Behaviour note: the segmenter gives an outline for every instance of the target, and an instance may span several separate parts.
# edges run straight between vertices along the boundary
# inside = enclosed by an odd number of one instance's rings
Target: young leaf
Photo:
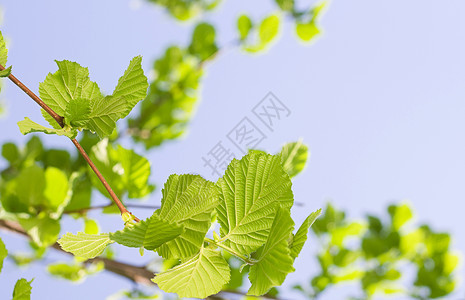
[[[218,293],[224,285],[230,280],[230,269],[228,264],[218,251],[202,248],[199,253],[184,263],[157,275],[151,280],[157,284],[159,288],[168,293],[176,293],[181,297],[186,297],[205,298],[210,295]]]
[[[128,105],[125,111],[122,113],[121,118],[127,116],[132,109],[138,102],[146,97],[148,86],[148,81],[143,71],[141,64],[142,60],[142,56],[135,56],[131,61],[123,76],[118,80],[118,83],[114,91],[112,96],[115,98],[124,98],[127,102]]]
[[[49,114],[43,109],[41,109],[41,113],[44,118],[49,124],[52,128],[57,129],[62,129],[62,128],[53,117]]]
[[[70,129],[63,129],[65,128],[60,129],[48,128],[36,123],[29,119],[30,118],[25,117],[25,119],[17,123],[21,133],[24,135],[34,132],[42,132],[48,134],[56,134],[61,136],[65,136],[71,139],[74,139],[77,135],[77,131],[74,129],[68,128]]]
[[[116,148],[108,144],[108,140],[104,139],[94,146],[91,150],[90,156],[106,180],[112,183],[112,187],[115,192],[120,198],[127,193],[129,198],[141,198],[150,193],[153,189],[153,185],[149,185],[150,167],[150,162],[144,157],[129,149],[122,148],[120,145]],[[101,184],[93,172],[89,169],[91,180],[103,195],[108,196],[107,192]]]
[[[74,127],[85,127],[89,119],[91,111],[90,100],[81,98],[77,98],[75,99],[71,99],[66,108],[64,119],[65,123]]]
[[[301,172],[304,168],[308,158],[308,148],[300,141],[296,142],[290,143],[284,145],[280,153],[281,159],[282,159],[283,169],[288,173],[291,178],[295,176]]]
[[[11,74],[12,66],[9,67],[1,71],[0,72],[0,78],[3,77],[7,77]]]
[[[111,240],[128,247],[134,247],[138,248],[143,247],[148,250],[152,250],[173,239],[180,235],[183,231],[183,226],[175,223],[171,223],[161,220],[157,214],[153,214],[151,217],[143,221],[137,223],[130,227],[126,227],[122,230],[110,234]]]
[[[278,16],[276,15],[270,15],[261,22],[259,29],[259,36],[261,43],[266,45],[270,42],[275,38],[279,31],[279,27],[280,21]]]
[[[1,66],[6,67],[7,60],[8,50],[6,47],[6,44],[3,36],[1,30],[0,33],[0,65],[3,65]]]
[[[39,86],[39,92],[42,100],[53,110],[59,115],[64,116],[69,102],[73,99],[81,98],[90,99],[91,102],[95,101],[103,97],[98,86],[95,82],[90,81],[88,68],[81,67],[78,63],[65,60],[63,61],[56,61],[59,70],[53,74],[49,73],[44,81]]]
[[[3,267],[3,262],[6,257],[7,257],[8,253],[8,252],[1,238],[0,239],[0,273]]]
[[[221,236],[227,245],[243,254],[249,254],[265,243],[278,205],[289,210],[293,203],[293,194],[291,188],[292,184],[288,176],[284,171],[281,164],[281,159],[278,155],[274,156],[253,151],[239,160],[234,159],[229,165],[223,177],[218,180],[218,184],[220,191],[220,204],[217,209],[218,215],[218,221],[221,226]]]
[[[73,253],[76,256],[88,259],[101,255],[107,246],[107,245],[112,243],[112,240],[110,239],[110,235],[105,233],[101,234],[86,234],[79,231],[76,235],[69,233],[65,234],[58,241],[63,250]]]
[[[156,212],[160,217],[160,219],[169,222],[178,222],[184,226],[185,232],[175,239],[162,245],[157,251],[163,258],[187,258],[197,253],[201,247],[205,236],[210,227],[211,221],[211,213],[218,203],[217,191],[214,183],[208,181],[197,175],[171,175],[168,179],[162,191],[162,207]]]
[[[291,255],[295,261],[297,256],[298,256],[304,245],[307,239],[308,230],[319,216],[321,215],[322,210],[320,209],[310,214],[302,224],[294,236],[293,236],[291,244],[289,246],[291,251]]]
[[[248,292],[249,295],[259,296],[268,292],[272,287],[281,285],[284,281],[288,273],[294,272],[293,263],[293,259],[290,254],[290,250],[288,246],[288,239],[293,229],[294,223],[291,218],[290,212],[284,209],[280,208],[277,212],[272,225],[269,236],[265,244],[256,251],[251,257],[259,261],[250,267],[249,278],[252,284]]]
[[[218,48],[215,42],[215,28],[210,24],[203,22],[196,26],[192,35],[192,39],[191,43],[188,48],[190,54],[194,55],[203,61],[208,59],[212,57],[218,50]]]
[[[32,240],[35,243],[40,247],[46,247],[52,245],[57,239],[60,232],[60,224],[59,220],[54,219],[46,215],[39,214],[39,216],[31,216],[28,218],[20,218],[19,222],[24,229],[25,229]]]
[[[23,278],[17,280],[13,292],[13,299],[11,300],[30,300],[31,291],[32,289],[31,284],[33,280],[29,281]]]
[[[253,26],[251,19],[246,15],[242,15],[238,18],[237,22],[237,26],[241,40],[245,40]]]
[[[97,133],[100,138],[102,138],[111,135],[113,131],[116,127],[116,121],[117,121],[124,116],[129,107],[128,102],[125,97],[121,96],[117,97],[111,96],[107,96],[96,100],[92,103],[91,111],[87,125],[87,128]]]

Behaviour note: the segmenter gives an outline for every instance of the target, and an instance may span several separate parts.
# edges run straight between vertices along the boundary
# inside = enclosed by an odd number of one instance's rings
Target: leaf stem
[[[249,265],[252,265],[256,263],[252,260],[241,254],[229,247],[221,243],[219,243],[213,240],[208,238],[204,238],[204,241],[219,247],[227,251],[235,256],[239,258]]]
[[[71,139],[72,142],[76,147],[79,152],[83,157],[97,176],[104,186],[109,193],[112,199],[118,207],[121,213],[130,213],[119,199],[105,179],[90,158],[80,144],[76,139]],[[22,90],[33,100],[46,111],[49,115],[53,117],[58,124],[63,128],[64,126],[63,117],[59,115],[54,111],[44,102],[28,88],[18,79],[11,74],[7,77]],[[5,68],[0,64],[0,71],[3,71]],[[136,217],[133,218],[138,222],[141,221]]]

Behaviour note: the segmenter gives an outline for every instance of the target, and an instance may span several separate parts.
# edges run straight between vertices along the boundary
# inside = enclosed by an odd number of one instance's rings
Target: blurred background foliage
[[[101,141],[94,135],[86,133],[81,135],[80,142],[126,205],[131,205],[131,201],[144,198],[156,188],[150,180],[150,162],[140,153],[122,147],[119,142],[122,137],[129,136],[133,142],[142,144],[147,151],[155,149],[164,143],[181,137],[186,131],[199,101],[205,65],[218,59],[226,48],[235,47],[254,55],[264,53],[276,42],[284,22],[292,23],[298,38],[305,43],[312,42],[322,31],[318,22],[328,3],[323,1],[301,10],[293,0],[275,0],[275,11],[268,14],[262,19],[254,19],[246,14],[237,16],[237,35],[224,45],[219,44],[214,24],[202,21],[202,15],[213,12],[222,1],[186,0],[146,0],[165,9],[169,15],[181,22],[191,21],[195,24],[189,41],[184,45],[171,45],[153,63],[153,75],[147,96],[124,125],[109,138]],[[355,295],[345,295],[352,299],[369,299],[381,295],[390,295],[421,299],[439,298],[449,295],[457,286],[457,270],[459,255],[451,250],[451,238],[449,234],[435,231],[427,224],[419,225],[413,222],[414,212],[407,203],[388,206],[385,216],[367,215],[363,220],[353,220],[329,203],[312,228],[314,234],[310,238],[311,243],[316,243],[318,267],[313,277],[305,279],[294,287],[301,297],[310,299],[323,298],[328,290],[341,285],[354,284],[359,290]],[[23,146],[12,143],[3,144],[1,153],[6,166],[1,170],[0,189],[0,220],[15,222],[30,236],[30,252],[17,254],[12,248],[7,256],[18,266],[26,266],[35,261],[44,259],[49,248],[54,246],[60,232],[63,214],[82,221],[83,232],[96,234],[99,230],[98,222],[88,217],[88,211],[97,207],[93,203],[94,190],[108,197],[106,192],[81,157],[62,149],[46,148],[38,136],[34,136]],[[63,279],[80,282],[88,276],[104,270],[103,262],[72,260],[73,261],[49,263],[47,268],[50,274]],[[224,289],[230,295],[241,295],[247,268],[240,270],[241,262],[230,256],[232,268],[231,281]],[[158,291],[141,289],[137,286],[134,290],[118,292],[111,299],[150,299],[162,297]],[[154,258],[150,265],[161,271],[179,262]],[[286,291],[275,287],[264,298],[286,298]],[[98,207],[105,213],[119,213],[109,200],[107,205]],[[106,259],[115,259],[115,254],[111,247],[103,254]],[[307,159],[306,146],[299,167],[300,173]],[[0,100],[0,115],[4,107]]]

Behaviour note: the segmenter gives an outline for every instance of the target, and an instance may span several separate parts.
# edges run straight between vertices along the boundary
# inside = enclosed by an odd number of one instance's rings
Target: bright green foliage
[[[8,77],[11,74],[12,66],[9,67],[1,71],[0,72],[0,78],[4,77]]]
[[[6,44],[2,33],[0,30],[0,65],[3,65],[1,66],[6,67],[8,52],[8,48],[7,50]]]
[[[192,37],[191,43],[188,48],[189,53],[197,57],[202,61],[208,59],[218,51],[218,47],[215,43],[215,28],[211,25],[207,23],[199,23],[195,28]]]
[[[150,218],[130,226],[126,226],[123,230],[112,233],[110,235],[111,240],[128,247],[134,247],[138,248],[143,247],[148,250],[153,250],[159,247],[163,244],[174,239],[184,232],[183,226],[173,223],[169,223],[160,219],[160,218],[157,214],[153,214]]]
[[[25,213],[34,216],[41,211],[48,210],[53,218],[58,217],[62,212],[64,208],[68,203],[70,199],[69,195],[70,187],[67,176],[60,170],[54,167],[49,167],[45,170],[34,163],[28,167],[24,167],[17,176],[4,184],[1,193],[1,199],[2,206],[7,212],[14,213]]]
[[[2,34],[0,30],[0,65],[4,67],[6,69],[1,71],[0,72],[0,78],[9,76],[11,72],[12,67],[6,67],[8,53],[8,49],[6,48],[6,44]],[[1,91],[1,87],[0,85],[0,89]]]
[[[322,33],[318,25],[318,21],[321,16],[321,14],[326,6],[328,2],[326,1],[322,1],[306,14],[303,15],[304,18],[310,16],[310,17],[307,21],[301,20],[296,21],[296,32],[300,39],[306,42],[310,41],[319,34]]]
[[[400,297],[405,298],[431,299],[443,297],[451,293],[456,285],[454,274],[458,264],[458,256],[450,251],[450,235],[443,233],[436,233],[427,226],[406,226],[411,219],[413,214],[411,208],[406,204],[388,206],[388,211],[391,218],[388,222],[384,222],[382,218],[370,215],[366,217],[367,230],[362,229],[361,222],[349,221],[343,212],[337,210],[329,204],[325,211],[325,215],[317,220],[312,227],[314,231],[321,239],[323,247],[318,255],[318,259],[321,269],[320,273],[311,280],[312,291],[307,292],[310,297],[317,297],[332,285],[355,280],[359,281],[365,298],[369,298],[379,295],[388,295],[395,294]],[[407,268],[416,272],[416,277],[412,283],[401,276],[401,271]],[[301,285],[299,290],[306,291]]]
[[[166,292],[175,292],[181,297],[187,297],[204,298],[210,295],[218,293],[221,289],[230,279],[230,272],[229,265],[219,252],[206,248],[201,248],[199,253],[187,261],[167,271],[157,275],[153,280],[160,288]]]
[[[94,101],[103,97],[97,84],[89,79],[89,73],[88,69],[81,66],[77,63],[65,60],[63,61],[56,61],[59,70],[53,74],[49,73],[44,81],[39,86],[39,91],[41,99],[53,110],[59,115],[64,116],[68,105],[71,100],[79,98]]]
[[[59,263],[49,264],[47,267],[48,272],[52,275],[56,277],[75,282],[79,282],[86,278],[86,276],[96,274],[104,269],[104,263],[101,261],[97,263],[87,264],[75,262],[70,264],[64,263]]]
[[[86,99],[80,98],[71,99],[66,108],[65,114],[64,116],[66,124],[75,127],[81,127],[85,126],[88,121],[91,113],[90,101]],[[59,126],[54,120],[52,122],[48,117],[44,116],[46,120],[50,120],[52,124],[55,124]],[[43,111],[46,115],[50,116],[44,111]]]
[[[294,259],[291,255],[291,250],[289,249],[288,240],[293,230],[294,224],[289,211],[282,208],[279,208],[275,215],[271,229],[266,243],[251,256],[258,261],[250,267],[249,278],[252,284],[247,294],[259,296],[268,292],[272,287],[281,285],[284,281],[288,273],[294,271],[293,265]]]
[[[3,267],[3,262],[6,257],[7,257],[8,253],[8,252],[1,238],[0,239],[0,273]]]
[[[126,193],[129,198],[141,198],[147,195],[153,190],[154,186],[149,184],[148,181],[150,174],[150,164],[148,160],[131,150],[126,149],[119,145],[115,149],[107,140],[103,140],[96,145],[91,149],[90,157],[107,181],[111,182],[112,188],[118,197],[123,197]],[[92,170],[89,167],[88,172],[93,184],[104,196],[109,197],[108,193]]]
[[[222,0],[148,0],[148,1],[164,7],[165,7],[170,14],[178,20],[183,21],[189,20],[194,17],[203,12],[209,11],[215,8]]]
[[[65,136],[71,139],[74,139],[77,135],[77,131],[74,129],[70,128],[56,129],[52,128],[48,128],[34,122],[27,117],[25,117],[25,119],[21,121],[18,122],[18,126],[22,134],[27,135],[25,134],[36,132],[42,132],[48,134],[56,134],[61,136]]]
[[[225,243],[233,249],[245,254],[249,254],[264,244],[267,239],[278,206],[288,209],[293,205],[293,194],[291,188],[291,182],[288,175],[283,170],[280,157],[256,152],[251,152],[239,160],[234,159],[228,167],[223,177],[218,180],[218,184],[220,191],[220,204],[217,209],[218,215],[218,221],[221,226],[221,236]]]
[[[129,120],[129,132],[135,141],[144,143],[147,149],[159,145],[167,140],[178,138],[184,133],[192,115],[199,96],[200,81],[203,74],[202,66],[205,61],[214,57],[214,49],[216,49],[214,29],[209,24],[201,23],[194,30],[194,35],[187,50],[174,46],[169,47],[161,58],[155,61],[153,70],[157,76],[150,86],[148,95],[141,105],[139,115]],[[203,40],[199,33],[208,33],[208,38]]]
[[[156,213],[159,215],[160,219],[166,222],[176,222],[184,226],[184,232],[178,237],[173,240],[166,243],[156,250],[163,258],[187,258],[197,253],[201,247],[205,236],[210,227],[211,221],[211,214],[213,210],[218,204],[218,195],[214,183],[208,181],[197,175],[171,175],[166,182],[162,191],[162,206]]]
[[[270,15],[262,20],[257,29],[258,38],[255,44],[251,45],[246,45],[244,49],[249,52],[255,53],[263,50],[267,48],[272,41],[276,38],[279,32],[280,22],[280,18],[276,15]]]
[[[237,23],[237,27],[240,35],[240,39],[243,40],[245,40],[248,36],[253,26],[252,20],[246,15],[242,15],[238,18]]]
[[[308,230],[313,224],[320,215],[321,215],[322,211],[321,209],[320,209],[315,212],[311,213],[302,224],[298,230],[295,235],[292,236],[291,242],[289,246],[291,251],[291,256],[292,256],[294,260],[300,253],[307,239]]]
[[[88,259],[93,258],[102,254],[105,249],[107,245],[113,242],[110,238],[110,234],[88,234],[79,232],[75,235],[70,233],[65,234],[58,241],[63,250],[73,253],[76,256]]]
[[[281,10],[289,12],[292,12],[294,10],[294,6],[295,4],[294,0],[275,0],[276,4],[277,3]]]
[[[146,97],[147,93],[148,83],[147,79],[144,74],[142,67],[142,56],[135,56],[131,61],[123,76],[121,76],[116,87],[112,95],[115,98],[124,98],[128,103],[128,107],[124,113],[119,118],[123,118],[127,116],[132,109],[138,102]]]
[[[37,216],[30,216],[27,218],[19,218],[19,222],[37,246],[42,247],[46,247],[52,245],[57,240],[60,230],[60,224],[59,220],[54,219],[42,213]]]
[[[90,130],[97,133],[101,138],[111,135],[115,128],[118,120],[127,116],[134,106],[145,97],[148,86],[147,80],[141,67],[142,58],[137,55],[130,63],[124,74],[119,80],[113,95],[104,97],[96,83],[90,80],[88,69],[74,62],[66,61],[56,61],[59,70],[53,74],[49,74],[39,87],[40,96],[47,105],[58,114],[64,117],[65,124],[73,128]],[[50,118],[45,117],[55,129],[37,128],[38,124],[22,124],[24,128],[23,134],[31,132],[30,128],[43,132],[60,134],[61,132]],[[69,138],[75,138],[76,130],[71,130],[74,135]],[[69,131],[69,127],[64,129]]]
[[[308,147],[300,141],[297,142],[289,143],[283,146],[282,151],[281,149],[280,155],[282,160],[283,168],[288,174],[291,178],[302,172],[306,164],[309,155],[308,151]]]
[[[20,278],[16,283],[13,292],[13,296],[12,300],[30,300],[31,291],[32,289],[31,284],[33,280],[29,281],[23,278]]]

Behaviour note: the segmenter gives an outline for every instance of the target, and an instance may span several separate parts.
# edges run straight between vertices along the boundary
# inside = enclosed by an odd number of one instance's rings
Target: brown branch
[[[119,199],[110,186],[89,157],[85,151],[76,139],[71,140],[76,147],[79,152],[83,157],[92,169],[104,186],[110,195],[112,199],[118,207],[121,213],[130,213]],[[11,74],[7,77],[29,96],[51,116],[52,116],[59,125],[63,128],[64,126],[63,117],[59,115],[54,111],[44,102],[21,82],[21,81]],[[0,71],[3,71],[5,68],[0,64]],[[139,219],[134,216],[135,221],[139,221]]]

